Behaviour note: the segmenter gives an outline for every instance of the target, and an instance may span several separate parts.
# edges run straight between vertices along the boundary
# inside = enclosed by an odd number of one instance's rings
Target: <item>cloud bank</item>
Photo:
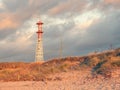
[[[13,61],[24,61],[29,62],[34,61],[35,54],[36,40],[37,36],[36,35],[37,28],[36,23],[39,19],[44,23],[43,27],[44,33],[43,37],[44,53],[45,60],[48,60],[52,58],[59,58],[60,56],[60,50],[62,49],[62,55],[63,57],[70,56],[78,56],[85,55],[89,53],[97,50],[100,51],[108,49],[110,45],[113,45],[113,47],[120,47],[120,24],[119,26],[120,20],[120,1],[118,0],[114,1],[114,0],[64,0],[51,0],[53,1],[47,0],[43,0],[45,1],[39,0],[1,0],[0,3],[0,60],[1,62],[6,61],[4,62]],[[61,47],[62,44],[62,48]]]

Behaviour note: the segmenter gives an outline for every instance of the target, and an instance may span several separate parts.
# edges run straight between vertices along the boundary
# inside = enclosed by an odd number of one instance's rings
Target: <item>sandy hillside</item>
[[[32,63],[16,62],[12,62],[10,63],[6,62],[0,63],[0,90],[120,90],[120,48],[117,49],[100,53],[97,53],[86,56],[78,57],[68,57],[60,59],[55,59],[42,63]]]

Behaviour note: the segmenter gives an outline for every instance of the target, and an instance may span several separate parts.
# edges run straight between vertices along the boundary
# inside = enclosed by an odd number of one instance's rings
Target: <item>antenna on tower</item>
[[[60,58],[62,58],[63,50],[63,44],[62,37],[61,35],[60,42]]]
[[[114,45],[110,44],[110,50],[113,50],[113,46]]]
[[[63,36],[62,35],[64,34],[59,33],[59,45],[60,43],[59,48],[59,58],[62,58],[63,56]]]

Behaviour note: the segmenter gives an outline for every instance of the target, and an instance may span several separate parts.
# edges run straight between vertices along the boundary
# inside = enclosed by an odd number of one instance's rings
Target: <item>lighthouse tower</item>
[[[38,37],[37,38],[36,52],[35,58],[35,62],[43,62],[44,60],[43,53],[43,49],[42,36],[43,33],[42,28],[43,23],[40,21],[36,23],[38,27],[38,31],[36,32]]]

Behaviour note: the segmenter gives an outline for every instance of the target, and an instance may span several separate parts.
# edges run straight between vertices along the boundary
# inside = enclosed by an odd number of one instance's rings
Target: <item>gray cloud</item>
[[[119,41],[120,35],[119,37],[120,31],[120,24],[119,26],[120,20],[120,13],[115,13],[111,15],[109,15],[104,19],[103,19],[98,23],[95,24],[88,29],[86,35],[85,33],[84,37],[82,37],[81,44],[80,42],[78,47],[77,47],[79,50],[79,46],[84,49],[88,48],[87,49],[89,50],[94,49],[92,50],[99,49],[103,49],[101,48],[106,49],[106,48],[108,49],[110,44],[112,44],[114,46],[120,45],[120,39]]]
[[[48,12],[52,15],[62,15],[66,13],[80,13],[86,8],[88,4],[86,0],[79,0],[81,1],[75,0],[70,0],[72,1],[67,0],[66,1],[59,3],[50,9],[49,10]]]
[[[108,15],[105,19],[101,17],[98,23],[95,23],[87,29],[85,34],[82,35],[80,29],[73,30],[72,31],[71,23],[70,25],[66,25],[70,27],[69,29],[65,29],[64,27],[64,29],[61,33],[63,32],[64,33],[62,37],[63,37],[63,53],[64,55],[62,56],[81,55],[85,55],[87,53],[92,52],[96,50],[102,51],[103,50],[109,49],[111,44],[112,44],[114,48],[115,47],[120,46],[120,39],[119,41],[120,35],[119,37],[120,32],[119,27],[120,29],[120,24],[119,26],[120,20],[120,14],[119,12],[117,14],[117,12],[110,15]],[[50,40],[52,40],[48,42],[54,43],[53,44],[54,45],[50,47],[49,45],[51,44],[47,43],[49,48],[48,49],[52,48],[53,47],[57,47],[59,48],[55,51],[59,51],[60,49],[60,39],[55,40],[55,38],[51,36]],[[75,35],[74,36],[74,32],[76,32],[76,30],[77,30],[77,34]],[[55,44],[56,41],[57,44]],[[58,55],[59,57],[59,52]],[[58,46],[55,46],[56,45]]]
[[[106,1],[98,0],[99,1],[93,0],[51,0],[53,1],[47,0],[42,1],[40,0],[19,0],[21,1],[15,0],[4,0],[5,8],[6,9],[2,9],[0,16],[0,50],[1,48],[0,55],[0,61],[34,61],[35,50],[36,42],[36,37],[37,39],[35,32],[32,32],[29,37],[29,35],[31,24],[26,22],[31,21],[33,21],[30,19],[40,17],[44,23],[44,34],[43,39],[45,58],[46,60],[52,58],[57,57],[55,58],[60,57],[61,38],[62,38],[63,52],[63,56],[71,56],[84,55],[92,51],[98,50],[99,49],[103,50],[110,47],[108,46],[112,43],[114,47],[120,46],[120,39],[119,41],[120,35],[120,29],[119,31],[120,25],[119,26],[120,21],[119,2],[119,0],[115,2],[111,0],[104,0]],[[74,20],[74,18],[75,18],[83,13],[94,9],[98,9],[100,12],[104,14],[104,17],[100,17],[97,22],[92,21],[94,22],[87,28],[82,28],[77,25],[76,24]],[[35,30],[36,31],[37,30],[37,26],[36,25]],[[65,22],[60,22],[63,20]],[[15,33],[19,32],[19,34]]]
[[[24,9],[27,5],[28,4],[28,0],[18,0],[20,1],[16,0],[8,0],[10,1],[6,0],[3,0],[3,2],[6,8],[9,12],[16,12],[18,10]]]

